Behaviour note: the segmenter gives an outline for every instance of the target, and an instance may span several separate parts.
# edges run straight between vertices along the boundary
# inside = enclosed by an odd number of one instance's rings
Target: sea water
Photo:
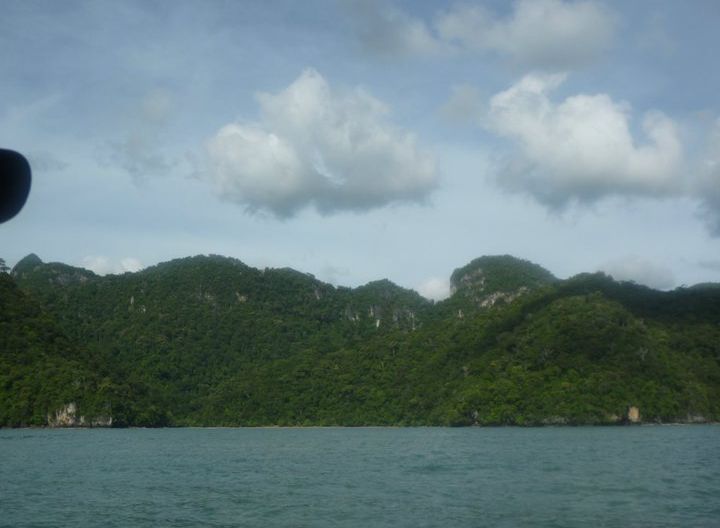
[[[0,527],[236,527],[426,527],[604,526],[613,527],[720,526],[720,425],[683,426],[502,428],[344,428],[0,430]]]

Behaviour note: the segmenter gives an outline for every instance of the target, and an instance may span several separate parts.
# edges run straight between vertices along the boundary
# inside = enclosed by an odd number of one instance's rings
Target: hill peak
[[[14,267],[11,274],[15,279],[24,283],[35,283],[40,284],[48,282],[55,283],[61,285],[67,285],[77,283],[84,283],[97,277],[95,273],[87,269],[73,266],[58,262],[52,262],[44,263],[36,254],[31,253],[19,261]]]
[[[488,295],[500,292],[507,293],[533,289],[553,282],[557,280],[549,271],[535,263],[508,255],[481,256],[453,272],[450,279],[451,289],[451,294],[463,292],[475,295]]]
[[[36,267],[43,264],[43,262],[35,253],[31,253],[24,257],[13,267],[12,272],[13,275],[26,271],[31,271]]]

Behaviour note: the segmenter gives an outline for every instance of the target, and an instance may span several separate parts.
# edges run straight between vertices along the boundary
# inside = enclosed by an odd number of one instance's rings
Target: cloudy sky
[[[0,256],[11,265],[28,253],[108,273],[132,271],[176,257],[213,253],[236,257],[255,267],[292,267],[336,284],[354,286],[383,277],[432,297],[443,297],[451,271],[480,255],[508,253],[537,262],[562,278],[584,271],[605,270],[617,278],[667,288],[720,279],[720,37],[720,4],[715,0],[594,1],[537,0],[440,2],[400,1],[66,1],[5,0],[0,21],[0,147],[22,151],[33,165],[33,189],[25,209],[13,220],[0,226]]]

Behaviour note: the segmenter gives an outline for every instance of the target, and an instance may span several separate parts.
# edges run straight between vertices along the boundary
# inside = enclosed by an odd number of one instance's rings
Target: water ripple
[[[514,428],[452,429],[434,428],[222,429],[108,430],[76,431],[27,430],[5,431],[0,436],[0,527],[220,527],[404,527],[463,526],[522,527],[622,526],[627,527],[716,526],[720,513],[720,426],[618,428]]]

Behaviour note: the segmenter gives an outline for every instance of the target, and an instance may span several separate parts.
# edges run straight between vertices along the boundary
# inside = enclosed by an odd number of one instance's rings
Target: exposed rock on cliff
[[[640,411],[638,407],[634,406],[629,406],[627,413],[627,421],[634,424],[636,423],[640,423],[641,419]]]
[[[461,268],[456,269],[451,276],[451,295],[459,295],[472,301],[474,305],[480,308],[490,308],[499,303],[510,303],[522,295],[536,288],[552,283],[557,280],[552,274],[540,266],[526,261],[505,255],[503,256],[487,256],[476,259]]]
[[[75,427],[110,427],[112,424],[112,416],[95,416],[89,419],[82,415],[78,415],[77,403],[71,402],[58,409],[54,414],[47,414],[47,425],[52,428]]]

